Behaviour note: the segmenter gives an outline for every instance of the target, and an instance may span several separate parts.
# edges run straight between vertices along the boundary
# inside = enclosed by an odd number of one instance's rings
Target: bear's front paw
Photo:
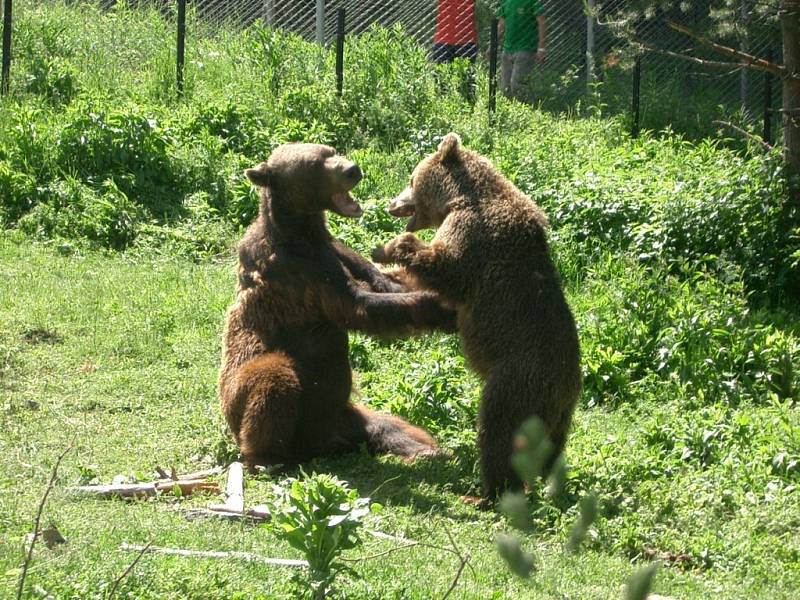
[[[373,262],[381,264],[388,263],[392,262],[388,255],[387,250],[388,245],[386,246],[378,246],[373,249],[371,253],[371,258]]]
[[[385,245],[377,247],[372,250],[371,256],[373,261],[377,263],[386,263],[401,262],[415,254],[422,244],[412,233],[403,233]]]
[[[396,262],[404,262],[412,257],[423,247],[423,243],[413,234],[407,232],[402,234],[393,240],[386,246],[387,254]]]

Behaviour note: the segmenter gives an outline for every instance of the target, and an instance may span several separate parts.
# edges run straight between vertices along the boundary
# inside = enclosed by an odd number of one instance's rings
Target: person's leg
[[[454,58],[465,58],[472,62],[474,62],[477,57],[477,45],[473,43],[465,43],[467,44],[462,44],[451,46],[453,50]]]
[[[501,84],[500,88],[502,93],[507,97],[511,97],[511,82],[514,65],[514,53],[503,52],[501,63]]]
[[[437,64],[441,64],[453,61],[454,55],[453,46],[446,44],[438,43],[434,43],[431,52],[431,60]]]
[[[528,87],[535,64],[535,53],[531,52],[518,52],[516,54],[510,83],[511,95],[519,100],[527,102],[531,100]]]
[[[465,96],[470,104],[474,105],[476,101],[477,89],[477,84],[475,72],[476,70],[476,59],[472,58],[465,74],[465,79],[464,84],[466,93]]]

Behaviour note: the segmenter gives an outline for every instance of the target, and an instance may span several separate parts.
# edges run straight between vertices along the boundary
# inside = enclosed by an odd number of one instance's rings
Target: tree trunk
[[[784,64],[789,74],[783,78],[783,108],[784,156],[789,174],[800,178],[800,0],[782,0],[780,17],[783,45]]]

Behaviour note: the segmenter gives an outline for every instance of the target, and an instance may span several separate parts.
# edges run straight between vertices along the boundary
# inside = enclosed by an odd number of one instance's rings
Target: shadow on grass
[[[300,466],[305,473],[323,472],[331,474],[349,483],[362,496],[384,505],[405,506],[418,513],[433,513],[453,518],[469,518],[468,512],[453,509],[461,506],[455,496],[476,493],[480,485],[472,472],[476,454],[471,450],[465,449],[451,454],[430,458],[421,458],[408,463],[394,456],[373,456],[364,451],[338,455],[334,457],[317,458],[285,471],[282,475],[295,476],[300,475]]]

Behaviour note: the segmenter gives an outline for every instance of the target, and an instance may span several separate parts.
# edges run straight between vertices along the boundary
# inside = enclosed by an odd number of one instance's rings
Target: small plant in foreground
[[[348,487],[347,483],[327,474],[314,474],[306,476],[302,479],[290,478],[283,485],[275,487],[275,498],[270,504],[272,519],[270,526],[276,535],[303,553],[309,565],[306,579],[300,578],[298,582],[313,600],[326,597],[337,574],[348,568],[337,560],[342,551],[354,548],[362,542],[358,531],[363,523],[363,519],[372,509],[367,498],[360,498],[357,491]]]
[[[512,457],[512,463],[519,476],[531,486],[541,477],[546,477],[550,481],[546,492],[553,498],[562,492],[566,475],[566,467],[562,454],[546,469],[553,447],[542,422],[533,416],[520,426],[515,439],[515,451]],[[510,570],[522,578],[529,578],[536,569],[535,557],[523,549],[519,539],[513,535],[501,534],[496,539],[498,553],[506,562]],[[571,529],[565,549],[571,553],[577,553],[584,538],[597,515],[597,497],[591,493],[584,496],[579,503],[579,515]],[[526,532],[532,531],[534,527],[530,516],[527,498],[523,492],[506,492],[499,501],[499,508],[508,518],[513,527]],[[636,571],[631,577],[626,588],[626,600],[645,600],[659,565],[653,564]]]

